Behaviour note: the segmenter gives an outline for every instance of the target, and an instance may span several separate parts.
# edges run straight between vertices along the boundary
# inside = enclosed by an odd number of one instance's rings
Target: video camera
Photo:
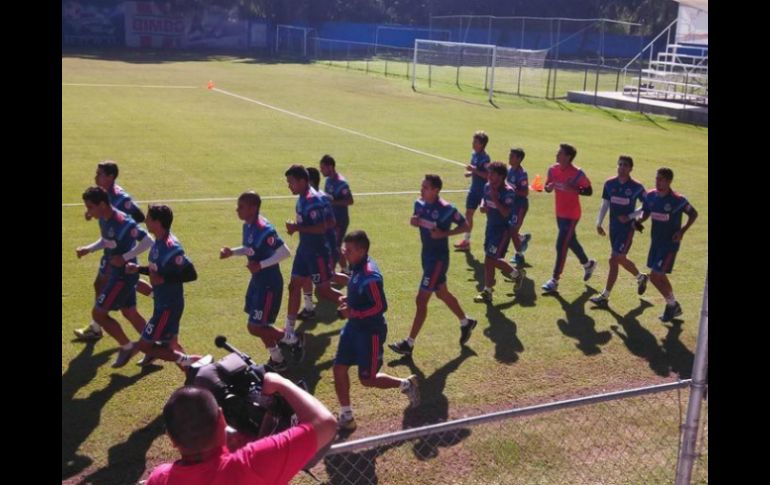
[[[265,365],[256,365],[249,356],[230,345],[225,336],[216,336],[215,345],[232,352],[216,362],[190,366],[184,385],[191,385],[207,389],[212,392],[223,412],[227,424],[239,432],[259,438],[282,431],[296,424],[297,420],[293,410],[286,400],[277,394],[266,396],[261,393],[265,371]]]

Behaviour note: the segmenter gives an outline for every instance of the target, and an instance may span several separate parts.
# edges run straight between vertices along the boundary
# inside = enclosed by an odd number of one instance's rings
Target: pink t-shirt
[[[279,434],[270,436],[250,443],[230,454],[224,446],[221,454],[201,463],[186,465],[179,462],[161,465],[155,468],[147,480],[147,485],[199,485],[209,484],[213,485],[248,484],[286,484],[309,460],[316,453],[317,437],[312,425],[306,423],[289,429]]]
[[[555,196],[555,207],[557,217],[578,220],[581,216],[581,209],[579,199],[578,189],[588,187],[591,185],[590,181],[581,169],[570,164],[564,169],[557,163],[549,168],[546,183],[554,182]]]

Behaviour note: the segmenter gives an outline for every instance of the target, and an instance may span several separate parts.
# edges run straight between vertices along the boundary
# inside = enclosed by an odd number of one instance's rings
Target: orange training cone
[[[544,190],[544,184],[543,182],[540,174],[537,174],[533,182],[530,187],[530,189],[540,192]]]
[[[210,90],[214,88],[215,86],[214,82],[211,80],[210,80],[207,85],[207,88]]]

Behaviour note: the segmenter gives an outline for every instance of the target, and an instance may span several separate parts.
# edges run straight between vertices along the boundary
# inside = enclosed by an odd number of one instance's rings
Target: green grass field
[[[315,166],[323,153],[332,153],[356,196],[350,229],[365,229],[373,242],[370,253],[384,272],[390,342],[407,336],[421,271],[419,234],[407,222],[424,173],[440,173],[446,190],[465,190],[463,167],[254,104],[245,98],[462,163],[470,158],[472,132],[483,128],[490,136],[488,150],[493,160],[505,160],[512,144],[524,147],[530,180],[553,164],[559,142],[569,142],[579,149],[575,163],[584,169],[598,191],[582,200],[584,216],[576,232],[588,255],[601,263],[588,285],[574,255],[569,255],[558,297],[543,296],[539,288],[552,272],[556,231],[552,195],[533,192],[524,230],[534,235],[527,254],[528,279],[519,297],[499,277],[494,306],[472,303],[482,276],[483,215],[477,213],[472,255],[453,254],[447,281],[467,313],[481,320],[469,344],[474,355],[459,353],[457,321],[445,306],[433,299],[410,366],[386,348],[384,371],[400,376],[417,371],[428,380],[417,425],[490,411],[689,377],[708,256],[708,129],[669,121],[665,118],[561,102],[498,95],[495,108],[486,102],[484,93],[438,85],[413,92],[406,78],[388,78],[322,65],[263,63],[250,59],[193,56],[168,59],[150,54],[131,53],[115,55],[65,54],[62,61],[62,480],[129,484],[145,477],[154,464],[172,459],[176,453],[164,436],[160,409],[171,392],[183,383],[183,375],[171,364],[143,373],[132,363],[117,372],[110,368],[116,345],[108,336],[92,346],[72,341],[72,330],[89,322],[98,254],[76,259],[75,247],[98,239],[98,224],[84,220],[80,194],[92,183],[97,161],[115,159],[121,168],[118,181],[145,209],[148,201],[168,201],[175,214],[173,229],[198,269],[199,280],[186,285],[186,307],[179,341],[191,352],[224,355],[212,342],[219,333],[260,361],[268,359],[263,346],[246,332],[243,298],[249,275],[241,260],[218,260],[219,247],[240,244],[241,224],[235,213],[235,197],[249,188],[263,195],[262,213],[277,226],[292,250],[298,239],[285,234],[282,222],[293,217],[294,204],[282,173],[292,162]],[[682,326],[663,326],[658,320],[664,301],[652,286],[640,301],[631,275],[621,273],[608,310],[595,309],[586,299],[604,287],[610,243],[593,230],[603,180],[615,174],[615,162],[621,152],[635,158],[634,177],[651,187],[657,167],[668,166],[675,170],[674,189],[686,195],[701,215],[684,240],[671,281],[684,311]],[[307,360],[287,375],[306,379],[317,397],[336,412],[331,367],[342,322],[330,306],[321,304],[319,318],[299,326],[309,333]],[[406,399],[396,392],[370,390],[353,383],[352,396],[359,426],[355,438],[402,429]],[[635,240],[630,257],[643,267],[650,241],[647,230]],[[463,483],[463,471],[450,463],[433,471],[448,483]],[[499,473],[481,460],[473,476],[481,483]],[[475,442],[469,449],[441,448],[441,453],[466,453],[496,445]],[[464,192],[446,192],[445,198],[464,209]],[[139,296],[139,310],[148,318],[152,313],[152,300]],[[241,98],[206,89],[208,80]],[[366,193],[414,191],[414,195],[362,195]],[[191,86],[195,88],[140,88],[132,85]],[[283,262],[282,271],[287,282],[291,263]],[[285,292],[279,319],[281,325],[286,313]],[[394,483],[417,483],[407,474]]]

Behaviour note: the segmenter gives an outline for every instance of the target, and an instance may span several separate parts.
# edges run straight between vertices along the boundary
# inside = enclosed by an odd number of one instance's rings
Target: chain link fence
[[[687,406],[689,380],[675,383],[576,399],[483,415],[334,445],[326,455],[311,471],[321,483],[338,485],[414,484],[673,484],[680,443],[680,432]],[[696,462],[692,483],[708,484],[708,407],[704,399],[698,447],[699,458]],[[293,484],[318,483],[303,473],[294,479]]]

